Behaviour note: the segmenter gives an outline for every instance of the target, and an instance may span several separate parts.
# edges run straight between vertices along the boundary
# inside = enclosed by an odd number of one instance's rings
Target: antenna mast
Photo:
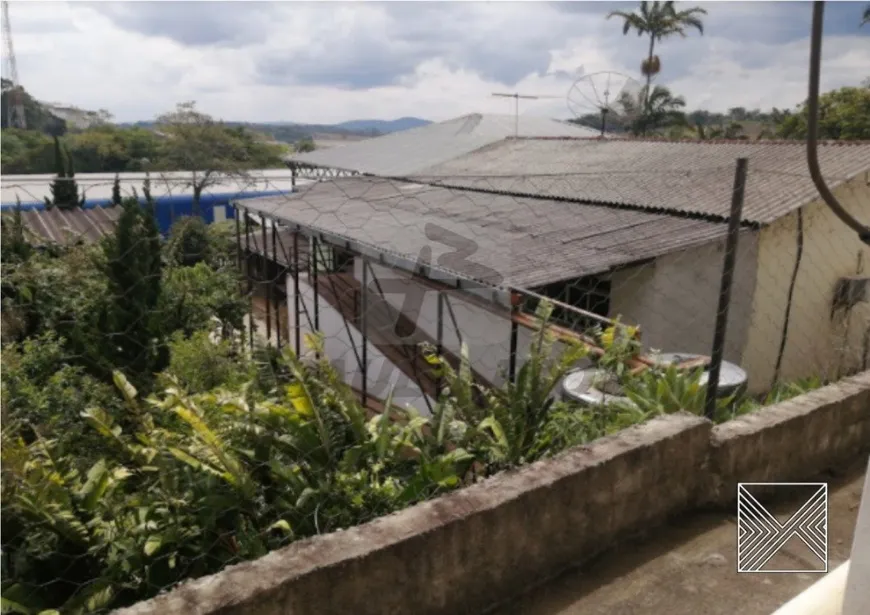
[[[526,99],[535,100],[543,98],[556,98],[554,97],[546,97],[527,95],[522,95],[518,93],[493,93],[492,96],[498,97],[513,98],[515,101],[515,137],[518,137],[518,127],[519,105],[519,99]]]
[[[2,4],[3,27],[2,32],[5,43],[5,52],[7,57],[9,76],[11,87],[7,94],[7,100],[8,126],[22,129],[26,129],[26,123],[21,88],[19,83],[16,58],[14,52],[9,15],[9,7],[8,2],[4,0]]]

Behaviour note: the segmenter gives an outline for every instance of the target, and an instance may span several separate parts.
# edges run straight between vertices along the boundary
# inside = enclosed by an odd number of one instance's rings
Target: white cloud
[[[595,3],[567,7],[540,3],[345,3],[177,3],[71,4],[55,2],[15,2],[10,8],[21,83],[37,98],[112,111],[119,121],[150,119],[181,101],[195,99],[203,110],[228,120],[333,122],[356,118],[390,118],[411,115],[437,120],[475,111],[510,113],[512,101],[490,97],[493,91],[515,91],[559,98],[521,103],[521,113],[568,116],[565,98],[572,81],[569,75],[582,65],[586,73],[609,69],[636,75],[647,43],[634,35],[622,37],[619,24],[602,18],[613,7]],[[659,49],[663,64],[662,82],[687,99],[689,106],[721,111],[730,107],[791,107],[805,98],[808,45],[803,8],[766,3],[710,3],[706,35],[666,41]],[[868,37],[856,27],[825,38],[823,84],[825,89],[860,82],[870,65]]]

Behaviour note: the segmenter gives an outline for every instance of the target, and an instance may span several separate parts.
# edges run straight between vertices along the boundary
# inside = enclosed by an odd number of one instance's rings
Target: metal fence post
[[[724,353],[724,346],[726,335],[727,323],[739,235],[747,174],[748,158],[742,157],[737,159],[732,196],[731,206],[718,305],[705,403],[705,415],[709,420],[713,418],[716,408],[718,385]]]

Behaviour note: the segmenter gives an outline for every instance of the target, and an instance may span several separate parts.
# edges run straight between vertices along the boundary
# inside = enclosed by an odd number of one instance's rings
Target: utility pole
[[[14,52],[9,15],[9,4],[6,0],[2,3],[3,23],[3,35],[8,65],[8,72],[11,83],[11,87],[7,93],[7,118],[8,126],[22,129],[26,129],[26,120],[23,103],[22,91],[19,82],[16,59]]]

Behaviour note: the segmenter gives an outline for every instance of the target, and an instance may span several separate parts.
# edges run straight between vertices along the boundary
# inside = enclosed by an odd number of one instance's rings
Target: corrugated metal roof
[[[447,121],[398,132],[335,148],[290,156],[286,160],[309,165],[390,177],[403,176],[416,173],[517,134],[514,115],[472,114]],[[539,137],[591,137],[596,135],[595,131],[576,125],[545,118],[520,115],[518,126],[518,136]]]
[[[431,263],[447,272],[493,285],[527,288],[595,273],[723,237],[727,231],[724,224],[676,216],[557,201],[403,183],[379,178],[348,178],[314,184],[289,197],[265,197],[246,200],[243,206],[278,220],[300,225],[391,254],[415,261],[424,249],[431,249]]]
[[[729,214],[736,158],[746,156],[749,161],[743,221],[766,224],[819,197],[807,168],[805,143],[799,142],[683,142],[644,140],[543,139],[508,139],[438,165],[416,175],[418,181],[434,181],[439,184],[529,195],[576,199],[595,203],[631,205],[655,210],[685,212],[726,219]],[[819,156],[822,172],[832,187],[870,170],[870,142],[838,142],[819,145]]]
[[[49,210],[27,210],[21,212],[22,223],[31,236],[31,242],[36,244],[53,243],[68,245],[79,242],[92,243],[113,232],[121,211],[119,207],[95,208],[64,210],[53,208]],[[6,210],[2,214],[4,224],[9,222],[13,212]]]
[[[223,177],[216,183],[206,188],[204,194],[241,194],[250,192],[291,191],[291,173],[288,169],[252,170],[247,172],[245,177]],[[22,203],[43,202],[45,197],[50,197],[50,186],[55,177],[51,174],[36,174],[32,175],[3,175],[0,190],[2,205],[6,207],[15,205],[17,196]],[[167,196],[193,195],[190,186],[191,172],[150,173],[152,196],[157,199]],[[75,179],[80,191],[89,199],[111,199],[115,175],[108,173],[77,173]],[[143,181],[146,177],[146,173],[120,173],[119,178],[123,196],[132,196],[134,188],[141,197]]]

